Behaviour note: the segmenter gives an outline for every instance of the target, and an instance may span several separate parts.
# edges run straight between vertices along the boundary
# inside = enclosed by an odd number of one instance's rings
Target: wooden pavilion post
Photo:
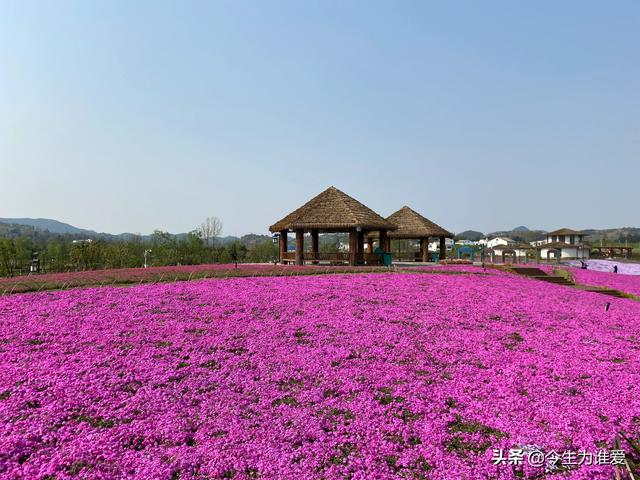
[[[358,233],[355,228],[349,231],[349,265],[354,266],[356,265],[357,250],[358,244]]]
[[[422,258],[422,262],[428,262],[429,258],[428,245],[428,238],[421,238],[420,241],[421,254]]]
[[[380,229],[379,232],[379,246],[382,250],[384,252],[389,252],[390,250],[389,241],[388,243],[389,238],[387,235],[387,230],[385,229]]]
[[[318,264],[319,262],[319,255],[318,257],[319,249],[319,230],[317,229],[312,229],[311,232],[312,248],[311,246],[312,262],[314,264]]]
[[[365,232],[360,229],[357,233],[357,257],[356,261],[357,263],[365,261],[364,260],[364,242]]]
[[[280,262],[285,264],[284,259],[285,259],[288,246],[288,231],[286,230],[282,230],[281,232],[280,230],[279,243],[279,250]]]
[[[303,255],[304,249],[304,229],[296,229],[296,249],[295,253],[296,257],[296,265],[303,265],[303,261],[304,259]]]
[[[444,260],[446,257],[446,242],[445,237],[441,236],[440,238],[439,236],[439,260]]]

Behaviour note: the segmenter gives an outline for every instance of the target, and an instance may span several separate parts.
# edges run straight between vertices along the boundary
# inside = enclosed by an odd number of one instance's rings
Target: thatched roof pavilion
[[[440,240],[440,259],[446,258],[446,251],[445,238],[454,238],[454,234],[448,231],[415,211],[408,206],[404,206],[386,218],[386,220],[398,226],[397,230],[389,232],[388,237],[391,239],[415,239],[420,240],[421,257],[424,262],[428,261],[429,256],[428,251],[428,245],[429,237],[438,237]],[[370,234],[368,238],[370,251],[372,248],[375,234]],[[379,245],[384,245],[381,241]],[[385,248],[389,249],[389,245]]]
[[[389,238],[408,238],[412,239],[428,237],[440,237],[453,238],[454,234],[448,231],[415,211],[407,206],[403,206],[402,208],[389,216],[387,220],[397,225],[398,229],[389,233]]]
[[[300,266],[306,259],[318,264],[320,260],[337,261],[339,256],[336,252],[335,258],[328,256],[323,259],[318,250],[318,233],[323,232],[349,232],[349,263],[353,265],[360,263],[373,261],[379,258],[372,255],[367,256],[364,251],[364,235],[369,231],[378,230],[381,236],[386,237],[387,231],[397,229],[396,225],[390,222],[360,202],[332,186],[321,193],[271,226],[268,230],[280,233],[280,259],[283,263],[293,261]],[[287,252],[287,239],[289,231],[296,231],[296,250],[293,256]],[[312,240],[311,254],[304,254],[304,232],[310,232]]]

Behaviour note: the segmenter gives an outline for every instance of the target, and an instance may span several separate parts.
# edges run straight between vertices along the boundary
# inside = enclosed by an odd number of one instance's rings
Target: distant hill
[[[76,234],[99,235],[95,231],[78,228],[66,223],[61,222],[53,219],[37,218],[0,218],[0,223],[28,226],[41,230],[46,230],[52,233],[67,234]]]
[[[609,242],[622,243],[626,241],[635,243],[636,242],[640,242],[640,228],[630,227],[621,227],[623,228],[605,229],[600,230],[592,229],[586,229],[582,231],[585,233],[585,241],[586,241],[592,244],[598,244],[601,240],[605,243]]]
[[[8,223],[4,223],[0,222],[0,237],[5,238],[11,238],[26,237],[33,238],[43,231],[41,231],[33,227],[28,225],[24,225]]]
[[[528,243],[534,241],[541,240],[545,239],[546,231],[540,230],[530,230],[525,227],[517,227],[517,229],[505,231],[500,231],[492,232],[487,235],[489,238],[500,237],[506,237],[511,238],[517,242],[524,243]]]
[[[24,237],[44,239],[54,236],[62,236],[70,240],[89,238],[108,241],[130,241],[134,239],[140,239],[147,242],[153,238],[151,234],[144,235],[129,233],[113,234],[97,232],[93,230],[83,229],[57,220],[40,218],[0,218],[0,237],[15,238]],[[219,237],[216,243],[223,246],[238,241],[249,249],[267,240],[271,241],[271,237],[267,235],[248,234],[241,237],[231,236]],[[178,233],[170,235],[177,240],[183,240],[187,237],[187,233]]]
[[[484,234],[482,232],[470,230],[467,230],[460,233],[456,234],[455,239],[458,240],[462,240],[477,241],[483,238],[484,238]]]
[[[131,233],[111,234],[77,227],[54,219],[38,218],[0,218],[0,231],[4,230],[10,224],[14,230],[19,227],[24,227],[41,232],[47,232],[51,234],[58,235],[72,236],[74,239],[83,238],[87,238],[107,240],[123,240],[128,241],[134,238],[141,238],[145,240],[149,239],[151,235],[142,235]],[[179,238],[183,238],[187,234],[175,234]]]

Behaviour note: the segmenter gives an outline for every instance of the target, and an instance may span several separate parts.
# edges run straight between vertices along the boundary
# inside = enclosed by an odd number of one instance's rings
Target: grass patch
[[[275,399],[272,403],[272,406],[276,407],[281,405],[285,405],[289,406],[296,407],[300,405],[296,398],[289,395],[279,399]]]
[[[78,416],[74,419],[79,423],[86,422],[91,426],[95,428],[111,428],[115,425],[114,421],[110,419],[106,419],[102,417],[96,417],[94,418],[84,414]]]
[[[456,453],[460,455],[465,456],[471,453],[477,454],[482,453],[492,446],[495,441],[508,436],[508,434],[499,430],[475,421],[463,419],[460,415],[455,415],[455,419],[447,424],[447,431],[452,435],[445,443],[445,447],[447,451]],[[472,436],[474,433],[481,438],[476,438]]]

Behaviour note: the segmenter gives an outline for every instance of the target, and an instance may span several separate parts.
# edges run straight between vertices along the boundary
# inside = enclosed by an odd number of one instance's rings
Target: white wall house
[[[547,234],[546,242],[541,247],[540,255],[543,260],[555,258],[558,259],[589,259],[589,247],[583,244],[584,233],[566,228],[554,231]]]
[[[486,243],[486,247],[489,248],[493,248],[499,245],[512,245],[516,243],[513,239],[506,237],[497,237],[490,240]]]

